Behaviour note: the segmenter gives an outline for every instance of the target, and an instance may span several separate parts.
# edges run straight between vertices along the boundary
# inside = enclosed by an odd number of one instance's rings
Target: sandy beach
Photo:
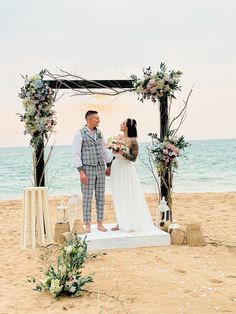
[[[0,201],[1,239],[0,265],[1,269],[0,282],[0,313],[42,313],[46,314],[59,313],[136,313],[158,314],[173,313],[236,313],[236,191],[226,193],[209,193],[173,194],[173,218],[182,225],[195,222],[200,223],[207,242],[207,246],[199,247],[191,247],[186,245],[165,247],[154,247],[131,249],[108,250],[100,252],[97,256],[86,261],[84,272],[86,274],[94,272],[94,282],[86,286],[88,292],[77,298],[63,298],[53,303],[51,295],[38,293],[32,290],[34,286],[28,282],[26,278],[35,277],[38,281],[43,277],[42,272],[45,268],[40,259],[43,249],[29,250],[20,250],[19,244],[22,200]],[[114,212],[111,197],[106,195],[105,222],[114,222]],[[56,207],[62,199],[67,199],[62,196],[49,199],[49,203],[53,226],[56,220]],[[155,218],[156,202],[155,195],[147,194],[146,197],[153,219]],[[93,209],[93,220],[96,214]]]

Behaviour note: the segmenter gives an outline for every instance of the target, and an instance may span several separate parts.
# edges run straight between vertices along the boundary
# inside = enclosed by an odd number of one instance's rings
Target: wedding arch
[[[56,123],[54,104],[58,90],[72,89],[74,95],[88,95],[99,94],[112,96],[128,92],[135,92],[138,96],[138,100],[142,101],[149,99],[153,102],[159,104],[159,111],[160,127],[159,132],[149,134],[152,139],[152,143],[149,149],[149,153],[157,171],[160,181],[159,192],[160,198],[165,197],[170,209],[172,204],[171,195],[172,189],[173,171],[178,165],[177,158],[188,144],[184,140],[183,136],[177,138],[177,132],[185,119],[187,106],[192,90],[189,93],[179,114],[170,121],[170,111],[172,98],[175,98],[174,92],[181,89],[180,83],[181,71],[169,70],[168,72],[165,64],[161,62],[160,69],[153,74],[151,67],[143,69],[143,78],[141,79],[135,75],[131,75],[129,80],[88,80],[81,77],[62,70],[57,74],[53,74],[46,70],[41,70],[39,74],[31,77],[24,77],[25,83],[19,95],[25,110],[24,114],[18,114],[25,125],[25,129],[24,133],[32,135],[30,143],[33,148],[34,154],[34,186],[45,186],[45,161],[44,150]],[[179,119],[178,126],[172,129],[173,125]]]

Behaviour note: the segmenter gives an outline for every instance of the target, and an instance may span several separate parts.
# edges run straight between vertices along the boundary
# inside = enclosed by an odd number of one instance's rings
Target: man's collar
[[[95,131],[97,130],[96,126],[92,131],[86,124],[85,126],[87,129],[88,130],[89,130],[90,132]]]

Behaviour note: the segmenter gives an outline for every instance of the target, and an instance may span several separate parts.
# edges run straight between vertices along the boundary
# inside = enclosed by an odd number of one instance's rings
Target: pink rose
[[[44,120],[45,124],[51,124],[51,119],[47,117],[46,119],[45,117],[45,122]]]
[[[156,87],[157,84],[155,80],[154,79],[152,79],[150,80],[149,81],[147,85],[149,87],[147,88]]]
[[[148,92],[153,93],[155,92],[157,88],[156,89],[156,85],[157,85],[155,80],[153,79],[149,80],[149,81],[146,88]]]
[[[167,166],[169,162],[169,159],[166,159],[164,162],[165,165]]]
[[[173,144],[169,143],[168,145],[167,143],[167,148],[173,151],[177,150],[176,149],[176,148]]]
[[[149,91],[152,95],[153,94],[157,91],[157,87],[153,87],[152,88],[151,87]]]

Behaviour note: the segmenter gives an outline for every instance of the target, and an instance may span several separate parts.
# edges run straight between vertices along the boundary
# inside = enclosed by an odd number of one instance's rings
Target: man
[[[91,206],[94,189],[95,191],[97,222],[97,229],[103,232],[108,230],[102,225],[103,219],[105,192],[105,174],[109,176],[110,170],[110,165],[112,158],[110,151],[106,147],[101,131],[97,128],[100,122],[99,116],[97,111],[90,110],[84,115],[87,123],[80,131],[79,129],[74,138],[73,147],[75,163],[80,175],[81,186],[83,197],[83,218],[85,225],[85,230],[88,234],[91,230]],[[106,165],[107,169],[105,170]]]

